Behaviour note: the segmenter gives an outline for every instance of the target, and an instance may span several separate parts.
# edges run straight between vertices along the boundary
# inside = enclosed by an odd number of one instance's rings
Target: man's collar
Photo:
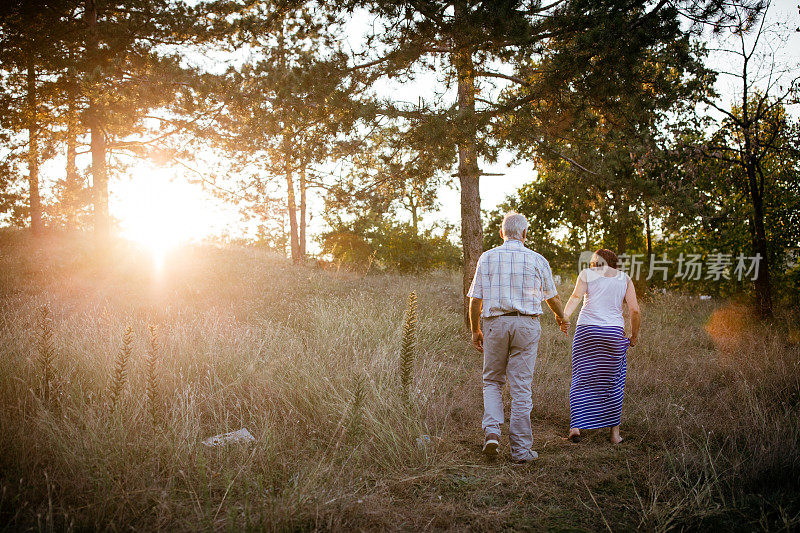
[[[524,243],[522,241],[515,239],[510,238],[506,240],[505,239],[503,246],[518,248],[524,247]]]

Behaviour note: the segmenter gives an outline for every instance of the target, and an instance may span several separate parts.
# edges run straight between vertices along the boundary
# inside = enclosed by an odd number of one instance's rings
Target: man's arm
[[[568,334],[569,326],[570,324],[567,318],[565,317],[562,306],[562,303],[558,294],[551,298],[546,300],[547,303],[551,310],[554,314],[557,322],[559,325],[561,330],[566,334]]]
[[[480,317],[482,309],[482,298],[483,294],[482,279],[482,266],[484,261],[485,253],[479,257],[476,267],[476,271],[471,286],[467,293],[470,298],[469,305],[469,318],[472,335],[472,342],[476,349],[483,352],[483,336],[480,327]]]
[[[483,339],[482,332],[480,328],[480,316],[482,308],[482,299],[471,297],[469,304],[469,316],[472,335],[472,342],[476,349],[482,352],[483,350]]]
[[[556,288],[549,263],[544,259],[544,269],[543,267],[544,283],[543,291],[545,298],[548,294],[552,294],[553,296],[545,300],[552,311],[555,315],[556,320],[561,330],[567,335],[570,323],[564,313],[561,301]]]

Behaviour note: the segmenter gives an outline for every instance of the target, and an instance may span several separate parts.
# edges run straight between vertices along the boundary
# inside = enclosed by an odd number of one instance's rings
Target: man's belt
[[[536,314],[528,314],[522,313],[518,311],[512,311],[514,312],[503,313],[505,314],[497,315],[498,316],[518,316],[533,317],[537,317],[540,315]]]

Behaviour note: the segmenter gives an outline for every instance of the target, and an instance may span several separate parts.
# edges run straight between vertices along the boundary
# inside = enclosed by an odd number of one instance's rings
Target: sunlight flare
[[[144,246],[152,254],[155,267],[161,269],[170,250],[182,244],[199,240],[220,232],[225,226],[224,215],[208,194],[198,185],[187,182],[172,169],[148,166],[144,166],[134,170],[130,180],[118,184],[116,197],[118,202],[114,212],[118,214],[121,236]]]

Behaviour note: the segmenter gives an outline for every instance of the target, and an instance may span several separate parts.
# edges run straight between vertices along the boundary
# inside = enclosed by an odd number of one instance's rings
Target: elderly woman
[[[628,347],[637,345],[641,318],[633,282],[627,274],[617,269],[618,257],[609,249],[601,249],[594,252],[588,268],[580,272],[573,292],[563,313],[568,319],[583,297],[584,302],[577,321],[572,347],[572,378],[570,390],[570,405],[571,425],[568,439],[579,443],[581,429],[611,428],[610,442],[617,444],[622,441],[619,430],[625,383]],[[622,303],[627,302],[631,324],[631,336],[626,339]]]

